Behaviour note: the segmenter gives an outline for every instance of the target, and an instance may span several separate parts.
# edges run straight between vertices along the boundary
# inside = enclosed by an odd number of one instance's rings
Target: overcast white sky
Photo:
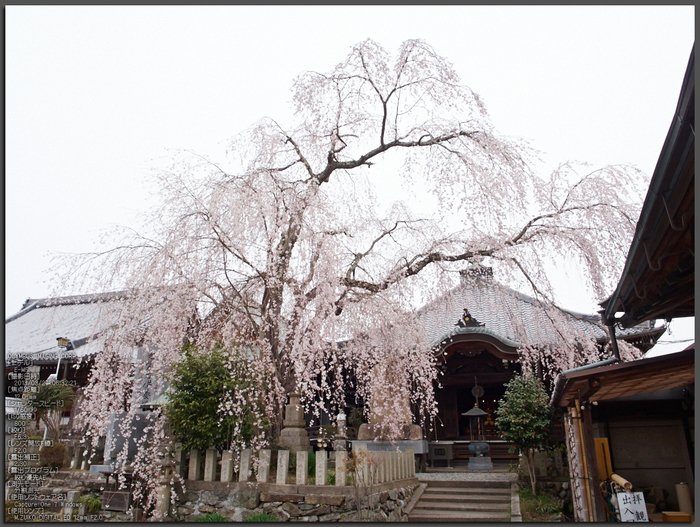
[[[346,56],[353,44],[370,37],[394,53],[404,39],[422,38],[453,63],[465,83],[484,98],[498,132],[527,139],[551,161],[582,160],[597,166],[630,162],[651,175],[670,124],[694,39],[694,6],[474,7],[470,6],[404,7],[76,6],[5,6],[6,169],[6,316],[17,312],[27,298],[47,297],[55,285],[46,281],[51,254],[90,251],[101,232],[113,225],[134,225],[137,214],[147,208],[146,174],[170,155],[169,150],[184,148],[216,158],[228,139],[265,115],[291,125],[290,100],[292,79],[304,70],[327,71]],[[578,311],[592,312],[598,309],[592,299],[580,299],[574,290],[563,305]],[[671,340],[693,339],[694,318],[673,324]],[[663,346],[664,351],[686,347],[683,343]]]

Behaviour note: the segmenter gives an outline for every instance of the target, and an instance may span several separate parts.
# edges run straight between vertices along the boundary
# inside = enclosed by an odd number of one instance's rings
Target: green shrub
[[[55,442],[52,446],[45,446],[41,448],[39,452],[40,460],[40,466],[47,466],[53,468],[60,468],[63,466],[67,452],[67,447],[60,443]]]
[[[561,512],[562,506],[559,502],[550,496],[545,494],[543,494],[538,496],[538,502],[534,509],[538,512],[548,514],[553,514]]]
[[[79,503],[86,505],[87,511],[92,514],[98,513],[102,507],[102,503],[100,498],[92,494],[88,494],[80,497],[78,500]]]
[[[277,522],[278,520],[277,518],[267,513],[258,513],[251,516],[242,521],[249,522]]]
[[[537,494],[536,485],[537,479],[534,458],[535,451],[548,448],[551,435],[552,408],[549,404],[547,394],[538,378],[531,374],[516,374],[506,385],[505,394],[498,404],[497,416],[495,422],[502,439],[515,445],[515,451],[522,451],[528,462],[528,471],[533,495]]]
[[[349,415],[347,419],[347,423],[352,427],[359,428],[363,421],[364,420],[363,409],[362,407],[356,407],[351,410]]]
[[[336,476],[335,472],[331,471],[327,471],[327,485],[332,486],[334,486],[336,482]]]
[[[537,496],[533,495],[531,488],[527,487],[523,487],[518,490],[521,502],[521,508],[525,513],[530,511],[542,514],[555,514],[562,511],[562,502],[549,494],[545,493],[538,494]]]
[[[314,478],[315,476],[316,458],[315,452],[309,452],[308,457],[308,477],[310,478]]]
[[[194,519],[195,522],[229,522],[229,518],[226,517],[218,513],[206,513]]]
[[[189,344],[184,346],[181,360],[174,365],[171,374],[170,387],[167,393],[168,401],[164,408],[171,430],[181,443],[183,450],[205,450],[209,448],[228,449],[232,441],[238,444],[250,444],[253,439],[263,437],[272,423],[259,388],[261,381],[244,351],[236,347],[230,349],[218,347],[208,351],[201,351]],[[235,393],[246,394],[247,406],[231,414],[222,411],[222,404]]]

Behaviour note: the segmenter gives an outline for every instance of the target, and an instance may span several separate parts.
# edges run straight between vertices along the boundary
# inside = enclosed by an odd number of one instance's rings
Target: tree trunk
[[[525,452],[526,457],[528,462],[528,471],[530,479],[532,490],[533,497],[537,495],[537,489],[536,487],[537,483],[535,466],[534,453],[534,449],[528,448]]]

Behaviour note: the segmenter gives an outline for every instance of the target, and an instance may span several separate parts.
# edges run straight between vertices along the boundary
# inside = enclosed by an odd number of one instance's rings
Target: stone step
[[[488,503],[499,502],[510,503],[511,498],[510,494],[495,495],[479,494],[463,494],[441,493],[431,493],[425,492],[421,497],[421,501],[436,502],[483,502]]]
[[[454,488],[442,487],[433,487],[431,482],[424,491],[431,494],[444,493],[459,495],[496,495],[509,496],[511,492],[510,488],[501,488],[461,487]]]
[[[428,484],[428,488],[433,487],[447,487],[456,489],[469,488],[484,488],[493,489],[497,488],[510,490],[511,481],[487,480],[427,480],[423,482]]]
[[[414,510],[441,510],[482,511],[510,511],[510,501],[501,503],[485,502],[434,502],[424,501],[421,499],[416,505]]]
[[[408,521],[411,522],[506,522],[510,521],[510,516],[509,512],[492,512],[470,511],[434,511],[418,510],[414,509],[409,516]]]

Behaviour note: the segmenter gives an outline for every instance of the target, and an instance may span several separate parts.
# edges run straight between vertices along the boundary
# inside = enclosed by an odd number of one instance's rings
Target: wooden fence
[[[276,480],[270,481],[272,450],[264,449],[257,452],[257,472],[253,474],[253,452],[246,448],[241,454],[237,481],[242,482],[275,483],[279,485],[309,485],[308,473],[309,456],[307,451],[292,452],[288,450],[277,450]],[[361,461],[356,469],[363,472],[354,476],[359,480],[374,484],[395,481],[415,477],[414,449],[409,449],[405,452],[387,451],[367,451],[363,444],[361,450],[367,452],[360,457]],[[217,471],[218,453],[214,448],[204,451],[192,450],[189,454],[189,463],[185,467],[186,453],[180,450],[175,453],[175,470],[188,480],[233,482],[235,479],[233,454],[229,451],[224,451],[221,456],[221,469]],[[315,486],[327,486],[328,460],[328,452],[320,450],[315,453]],[[335,451],[335,486],[348,486],[347,469],[348,453],[344,451]],[[296,456],[295,482],[288,484],[289,475],[290,456]],[[202,475],[202,462],[204,467]]]

